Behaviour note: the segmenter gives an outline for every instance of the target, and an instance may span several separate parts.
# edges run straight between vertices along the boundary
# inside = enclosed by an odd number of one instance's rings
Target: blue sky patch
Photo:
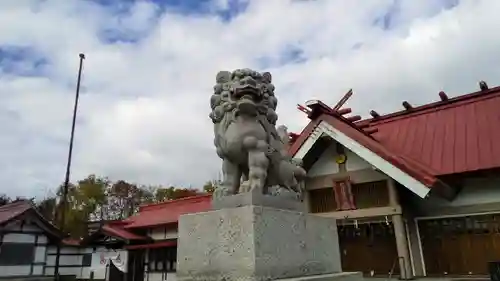
[[[357,50],[362,48],[364,44],[362,42],[358,42],[354,44],[353,44],[352,48],[353,50]]]
[[[280,60],[283,63],[287,63],[291,62],[296,63],[300,63],[305,61],[304,54],[303,50],[300,48],[296,46],[290,45],[292,46],[287,46],[281,55]]]
[[[44,74],[45,69],[49,62],[47,58],[38,53],[32,48],[28,47],[3,45],[4,46],[0,46],[0,72],[5,73],[12,74],[20,76],[40,76]]]
[[[449,10],[447,9],[451,9],[459,5],[460,4],[460,0],[445,0],[443,1],[442,1],[444,9]]]
[[[211,0],[143,0],[142,3],[146,2],[154,5],[156,9],[155,12],[144,26],[135,28],[130,26],[127,29],[127,24],[121,24],[121,22],[126,22],[128,17],[133,14],[133,10],[139,2],[131,0],[91,0],[110,12],[115,18],[116,23],[111,26],[104,27],[97,35],[102,42],[110,44],[119,43],[136,43],[149,35],[149,31],[154,27],[160,17],[166,13],[173,13],[188,16],[204,16],[208,15],[217,16],[222,20],[226,22],[230,21],[235,17],[246,10],[248,4],[248,0],[229,0],[227,7],[223,9],[216,7]],[[143,28],[147,26],[150,28]]]
[[[289,45],[284,48],[279,55],[275,56],[264,56],[257,58],[258,65],[262,68],[266,69],[283,65],[290,64],[301,63],[305,61],[304,52],[299,46]]]
[[[401,12],[401,0],[394,0],[390,6],[385,13],[378,17],[373,21],[373,25],[379,27],[384,30],[391,30],[395,28],[402,21],[400,12]],[[444,10],[448,10],[454,8],[460,4],[460,0],[443,0],[439,1],[435,1],[435,5],[420,15],[421,17],[425,17],[427,18],[432,17],[438,14]]]
[[[384,30],[390,30],[394,25],[394,21],[395,17],[397,17],[400,10],[400,4],[399,0],[395,0],[389,8],[384,14],[374,20],[373,25],[378,26]]]
[[[218,11],[217,13],[219,17],[220,17],[225,21],[231,21],[232,19],[245,12],[248,7],[249,3],[250,0],[244,0],[246,1],[238,0],[229,0],[227,9]]]
[[[148,33],[146,32],[138,32],[127,30],[122,30],[110,28],[106,28],[101,30],[98,34],[98,38],[104,43],[110,44],[119,43],[138,43],[141,39],[146,37]]]
[[[112,11],[112,13],[117,15],[129,13],[131,8],[140,1],[155,4],[159,9],[160,15],[166,12],[187,15],[216,15],[225,21],[229,21],[246,10],[249,0],[228,0],[228,5],[227,9],[216,9],[213,0],[91,0],[91,1]]]

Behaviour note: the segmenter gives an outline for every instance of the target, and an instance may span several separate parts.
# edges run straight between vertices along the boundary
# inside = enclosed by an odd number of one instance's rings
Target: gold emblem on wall
[[[344,164],[346,162],[347,158],[348,157],[344,154],[338,154],[337,156],[336,154],[335,160],[337,164]]]

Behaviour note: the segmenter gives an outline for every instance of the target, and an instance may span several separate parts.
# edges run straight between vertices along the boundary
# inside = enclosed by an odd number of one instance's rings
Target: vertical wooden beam
[[[335,182],[333,187],[334,189],[336,203],[338,211],[345,210],[355,209],[355,203],[352,193],[350,181],[347,170],[346,163],[346,158],[345,161],[337,162],[339,174],[343,174],[347,175],[347,178],[342,179],[342,182]],[[343,145],[337,142],[336,143],[336,157],[343,155],[345,156],[345,150]]]
[[[409,251],[409,247],[407,239],[406,230],[403,219],[402,215],[398,214],[392,216],[392,221],[394,229],[396,243],[399,260],[400,272],[401,276],[399,277],[403,280],[408,280],[413,278],[410,256]],[[399,200],[395,182],[392,178],[388,180],[388,184],[387,184],[389,196],[389,203],[391,206],[395,206],[399,205]]]
[[[398,206],[399,204],[399,198],[398,193],[396,187],[395,181],[391,178],[390,177],[387,181],[388,194],[389,198],[389,205],[392,206]]]
[[[409,246],[410,250],[410,255],[412,255],[412,264],[414,271],[414,276],[422,277],[425,276],[425,272],[424,265],[422,257],[421,244],[420,236],[418,232],[417,221],[412,218],[408,218],[406,222],[407,228],[407,232],[408,240],[410,244]]]

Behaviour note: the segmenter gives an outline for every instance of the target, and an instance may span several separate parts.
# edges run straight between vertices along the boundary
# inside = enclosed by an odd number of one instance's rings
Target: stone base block
[[[272,280],[330,274],[335,273],[341,273],[341,267],[336,224],[334,219],[321,217],[301,212],[252,205],[236,208],[222,209],[201,213],[184,215],[179,218],[179,235],[177,255],[177,277],[179,281],[209,280],[220,281],[253,281]]]
[[[235,208],[252,205],[255,206],[270,207],[280,209],[290,210],[302,212],[306,212],[306,206],[304,202],[299,201],[295,198],[291,196],[274,196],[263,194],[261,190],[250,190],[252,191],[237,194],[232,196],[214,197],[212,199],[212,209],[214,210],[231,208]]]

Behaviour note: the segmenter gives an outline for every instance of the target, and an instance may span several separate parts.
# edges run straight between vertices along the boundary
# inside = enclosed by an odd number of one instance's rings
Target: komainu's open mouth
[[[252,116],[252,117],[257,116],[258,113],[256,104],[252,101],[249,99],[242,99],[238,102],[237,107],[237,115],[241,115]]]
[[[260,89],[258,86],[256,81],[251,77],[246,77],[242,79],[234,86],[233,93],[234,100],[235,99],[239,99],[243,98],[252,100],[256,102],[260,102],[262,99],[262,97]]]

